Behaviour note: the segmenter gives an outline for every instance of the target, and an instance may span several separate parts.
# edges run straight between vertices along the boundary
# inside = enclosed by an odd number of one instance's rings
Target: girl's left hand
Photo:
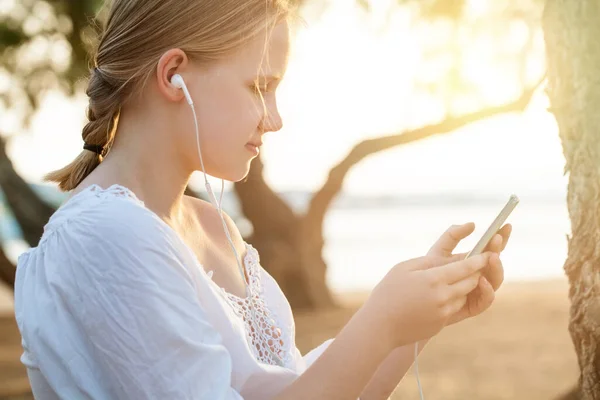
[[[499,258],[493,258],[492,263],[482,271],[478,286],[468,296],[465,304],[461,310],[451,317],[447,325],[453,324],[463,320],[480,314],[489,308],[493,302],[495,297],[495,292],[501,285],[504,279],[504,272],[502,264]],[[456,254],[452,254],[459,242],[468,236],[473,232],[475,227],[473,223],[468,223],[461,225],[453,225],[442,235],[429,251],[427,255],[433,255],[448,258],[448,263],[465,257],[467,253]],[[500,229],[490,242],[484,251],[491,251],[500,254],[507,245],[512,229],[511,225],[507,224]]]

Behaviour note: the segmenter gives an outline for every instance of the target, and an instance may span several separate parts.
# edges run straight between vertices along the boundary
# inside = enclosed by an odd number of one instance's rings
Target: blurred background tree
[[[416,30],[422,32],[427,63],[423,66],[423,74],[414,85],[444,110],[433,124],[401,132],[392,132],[360,143],[329,173],[329,177],[320,190],[316,191],[305,214],[298,214],[264,181],[262,159],[257,159],[247,180],[234,184],[243,215],[253,227],[247,240],[259,250],[263,266],[275,277],[294,308],[318,308],[332,306],[334,302],[326,281],[327,266],[323,258],[323,222],[327,211],[341,190],[346,176],[352,167],[367,157],[390,148],[434,135],[451,132],[473,122],[502,113],[521,111],[525,108],[540,80],[540,76],[529,76],[527,67],[532,57],[535,36],[539,31],[539,4],[535,1],[499,4],[482,15],[465,12],[464,1],[392,1],[382,14],[370,1],[359,0],[375,30],[385,29],[395,14],[401,11],[412,14]],[[83,91],[92,60],[92,50],[103,14],[101,1],[59,0],[23,0],[9,3],[0,16],[0,49],[2,53],[0,71],[11,83],[0,92],[3,107],[19,119],[14,132],[3,132],[2,140],[8,140],[23,129],[47,92],[57,90],[72,94]],[[29,245],[35,246],[55,205],[47,204],[14,170],[6,152],[0,150],[0,164],[4,167],[0,185]],[[497,58],[498,67],[518,70],[513,99],[504,104],[494,104],[463,68],[465,59],[475,56],[469,48],[480,46],[482,40],[490,41],[495,50],[485,56]],[[307,15],[315,17],[327,10],[328,2],[306,2],[303,6]],[[517,46],[505,40],[503,34],[516,29],[526,30],[525,40]],[[0,263],[4,280],[11,284],[15,267],[8,262]]]

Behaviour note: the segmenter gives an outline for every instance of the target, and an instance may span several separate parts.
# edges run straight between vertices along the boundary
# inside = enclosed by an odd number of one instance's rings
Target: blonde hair
[[[86,93],[89,97],[88,122],[83,129],[82,136],[85,144],[98,147],[102,152],[85,150],[72,162],[64,168],[50,173],[44,178],[48,181],[56,182],[61,190],[68,191],[73,189],[100,164],[114,142],[121,106],[144,86],[163,53],[172,48],[181,48],[192,60],[203,63],[219,60],[237,50],[266,28],[272,27],[278,22],[289,17],[292,5],[286,0],[113,0],[110,5],[104,29],[99,41]]]

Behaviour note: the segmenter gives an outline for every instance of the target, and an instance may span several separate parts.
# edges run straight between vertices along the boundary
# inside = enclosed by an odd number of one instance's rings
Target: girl
[[[282,122],[277,109],[276,90],[285,72],[289,45],[289,22],[294,10],[283,0],[113,0],[89,82],[89,121],[83,130],[83,151],[71,164],[47,177],[71,195],[47,224],[39,245],[19,257],[15,295],[16,318],[23,338],[23,357],[36,399],[386,399],[413,362],[414,352],[444,327],[487,309],[504,274],[498,255],[508,239],[510,227],[504,228],[484,255],[467,259],[451,253],[458,242],[473,231],[473,224],[450,228],[424,257],[396,264],[338,336],[303,357],[297,349],[291,308],[274,280],[260,266],[257,251],[244,241],[236,227],[215,201],[211,204],[183,195],[191,175],[195,171],[236,182],[245,177],[266,133],[281,130]]]

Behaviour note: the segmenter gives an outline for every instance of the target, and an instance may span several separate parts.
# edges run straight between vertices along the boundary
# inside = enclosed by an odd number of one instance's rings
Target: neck
[[[181,216],[182,211],[181,204],[185,190],[193,171],[186,167],[180,155],[171,143],[162,143],[161,139],[170,137],[156,127],[151,128],[152,122],[148,121],[146,126],[135,126],[126,118],[122,118],[119,122],[119,128],[110,152],[94,172],[96,181],[103,182],[107,185],[116,183],[124,186],[133,191],[138,198],[152,211],[168,223],[177,223]]]

